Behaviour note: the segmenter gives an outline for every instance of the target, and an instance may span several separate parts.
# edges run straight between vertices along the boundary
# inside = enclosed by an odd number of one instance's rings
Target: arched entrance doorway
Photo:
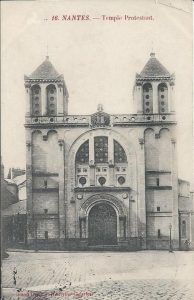
[[[88,220],[88,233],[89,245],[116,245],[117,243],[117,216],[115,211],[113,207],[110,205],[106,203],[99,203],[92,207],[89,213]]]

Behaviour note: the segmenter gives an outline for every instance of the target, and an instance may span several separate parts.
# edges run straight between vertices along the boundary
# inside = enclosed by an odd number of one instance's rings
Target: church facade
[[[176,122],[174,104],[174,97],[175,79],[158,60],[153,52],[141,73],[136,74],[134,90],[134,101],[137,110],[135,114],[119,114],[111,115],[103,111],[102,105],[98,106],[97,112],[91,115],[68,115],[68,91],[63,76],[56,71],[48,58],[29,76],[25,76],[26,101],[27,105],[25,127],[26,131],[27,183],[27,212],[28,246],[32,247],[67,250],[107,249],[124,250],[153,249],[168,249],[169,245],[178,250],[185,240],[191,240],[192,203],[190,198],[182,199],[182,212],[179,206],[179,185],[177,170],[176,137]]]

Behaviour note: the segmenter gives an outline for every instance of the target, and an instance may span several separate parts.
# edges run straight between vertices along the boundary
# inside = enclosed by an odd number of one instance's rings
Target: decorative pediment
[[[91,126],[94,127],[102,127],[109,126],[110,124],[110,115],[104,112],[103,113],[103,108],[101,104],[99,104],[98,107],[98,112],[97,112],[92,115],[91,116]]]

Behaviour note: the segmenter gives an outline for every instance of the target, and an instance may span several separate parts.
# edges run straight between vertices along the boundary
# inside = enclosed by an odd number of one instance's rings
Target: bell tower
[[[134,92],[134,98],[136,105],[136,112],[139,114],[167,114],[175,112],[174,105],[174,74],[170,74],[167,69],[163,66],[155,56],[155,52],[150,54],[150,58],[144,67],[140,74],[136,74],[136,78]]]
[[[28,76],[24,76],[25,83],[26,97],[26,116],[36,117],[43,116],[62,116],[68,114],[68,97],[69,97],[63,75],[59,74],[54,67],[50,61],[47,55],[45,60],[32,74]]]

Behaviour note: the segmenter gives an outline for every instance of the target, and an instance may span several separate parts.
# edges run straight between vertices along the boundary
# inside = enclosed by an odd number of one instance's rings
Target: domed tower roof
[[[160,77],[170,77],[170,73],[168,71],[159,61],[155,56],[155,53],[151,53],[150,56],[150,58],[139,75],[141,77],[147,78]]]
[[[32,72],[30,76],[27,77],[30,79],[53,79],[53,80],[60,76],[60,75],[56,70],[50,61],[48,56],[46,56],[46,58],[42,64],[37,68],[36,68],[34,72]]]

